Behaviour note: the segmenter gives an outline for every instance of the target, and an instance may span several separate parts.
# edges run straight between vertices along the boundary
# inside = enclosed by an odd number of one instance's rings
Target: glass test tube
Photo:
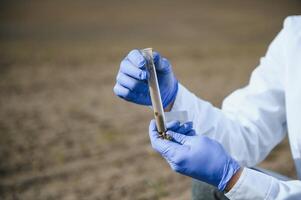
[[[169,139],[166,134],[166,132],[165,117],[162,103],[161,98],[158,81],[155,67],[154,63],[153,58],[152,48],[145,48],[147,49],[142,49],[141,51],[143,55],[146,60],[146,67],[149,73],[148,83],[152,106],[157,127],[157,129],[161,137],[165,139]]]

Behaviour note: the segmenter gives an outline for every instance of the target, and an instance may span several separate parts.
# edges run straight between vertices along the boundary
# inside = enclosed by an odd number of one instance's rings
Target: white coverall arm
[[[285,91],[286,55],[285,51],[288,37],[291,33],[291,17],[285,20],[284,27],[271,44],[265,56],[261,60],[260,65],[256,68],[252,74],[249,84],[244,88],[237,90],[224,100],[222,109],[217,108],[197,97],[181,85],[180,86],[172,111],[188,111],[188,119],[193,122],[197,133],[206,135],[220,142],[234,159],[235,159],[243,166],[254,166],[265,158],[274,147],[285,137],[287,129],[286,126]],[[233,199],[295,199],[295,197],[301,199],[301,181],[283,182],[272,177],[250,169],[245,168],[241,177],[237,183],[227,196]]]
[[[253,166],[264,159],[274,146],[278,144],[284,137],[286,132],[286,119],[284,89],[284,81],[285,65],[283,55],[283,46],[286,32],[284,28],[278,35],[271,44],[265,56],[261,60],[260,64],[253,72],[248,86],[236,91],[226,98],[223,103],[222,109],[218,109],[207,102],[197,97],[180,84],[179,89],[172,111],[177,111],[184,110],[188,111],[188,119],[193,122],[197,133],[206,135],[220,142],[232,156],[244,166]]]

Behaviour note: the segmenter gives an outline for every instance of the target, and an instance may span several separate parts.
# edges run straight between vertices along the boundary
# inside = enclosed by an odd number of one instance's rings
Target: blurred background
[[[300,14],[301,2],[296,0],[285,0],[220,1],[212,0],[167,1],[157,0],[147,1],[130,0],[126,1],[116,0],[83,1],[75,0],[18,0],[1,0],[0,10],[0,199],[166,199],[190,199],[190,179],[172,172],[166,162],[151,149],[147,132],[152,113],[148,108],[127,103],[114,96],[112,91],[120,61],[133,48],[153,47],[171,60],[179,81],[196,94],[218,106],[229,93],[247,83],[251,72],[257,65],[260,57],[264,55],[268,45],[280,30],[284,19],[289,15]],[[287,141],[283,141],[261,166],[295,178],[295,173]]]

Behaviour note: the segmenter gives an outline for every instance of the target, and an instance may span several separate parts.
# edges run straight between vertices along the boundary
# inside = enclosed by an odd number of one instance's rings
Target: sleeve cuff
[[[271,190],[273,179],[272,177],[257,171],[248,168],[244,168],[242,173],[239,179],[232,189],[227,193],[224,195],[230,199],[236,200],[241,199],[253,199],[269,199],[269,195]]]

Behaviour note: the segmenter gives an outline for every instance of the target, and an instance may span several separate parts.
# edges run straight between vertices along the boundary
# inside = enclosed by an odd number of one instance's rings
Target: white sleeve
[[[244,88],[237,90],[224,100],[222,109],[215,108],[209,103],[198,98],[184,87],[180,84],[178,92],[172,111],[179,111],[184,110],[188,111],[188,119],[193,122],[197,133],[206,135],[220,142],[233,158],[237,160],[242,166],[253,166],[263,160],[271,150],[275,146],[285,137],[286,131],[285,97],[284,93],[285,83],[284,77],[285,69],[285,55],[284,50],[286,35],[288,31],[285,24],[284,27],[271,44],[265,56],[261,60],[260,65],[256,68],[252,74],[249,84]]]
[[[297,200],[301,199],[301,181],[293,180],[295,181],[281,181],[268,175],[262,173],[248,168],[244,168],[240,178],[229,192],[225,194],[229,199],[234,200],[246,199],[259,200]]]

